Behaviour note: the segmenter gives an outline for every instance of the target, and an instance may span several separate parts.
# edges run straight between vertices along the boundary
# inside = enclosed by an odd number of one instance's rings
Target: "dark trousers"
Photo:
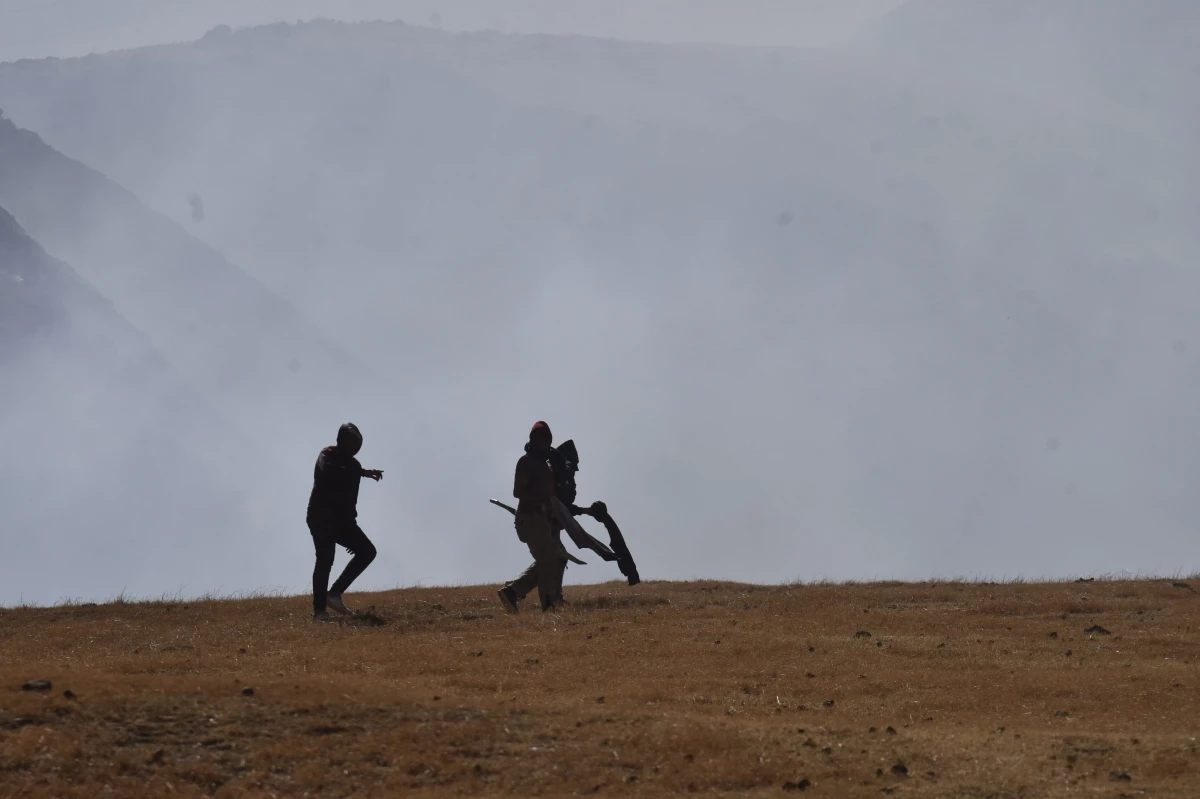
[[[309,527],[315,547],[316,563],[313,575],[313,605],[314,613],[326,612],[326,601],[329,594],[340,597],[376,557],[377,550],[362,530],[354,522],[334,523],[316,523],[309,521]],[[354,555],[332,587],[328,584],[337,546],[344,546]]]

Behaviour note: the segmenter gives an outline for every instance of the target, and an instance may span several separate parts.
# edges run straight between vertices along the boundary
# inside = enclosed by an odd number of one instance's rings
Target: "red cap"
[[[537,421],[533,426],[530,432],[530,440],[540,430],[544,430],[547,435],[552,435],[548,424],[544,421]]]

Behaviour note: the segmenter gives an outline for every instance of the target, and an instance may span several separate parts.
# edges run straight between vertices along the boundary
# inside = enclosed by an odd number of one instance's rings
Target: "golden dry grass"
[[[359,605],[374,604],[386,626],[312,624],[304,597],[0,610],[0,796],[256,796],[637,795],[1027,797],[1200,795],[1200,658],[1198,593],[1169,580],[1067,584],[893,584],[762,587],[716,583],[609,585],[570,589],[571,608],[558,615],[504,615],[491,588],[417,589],[351,597]],[[50,693],[21,691],[22,682],[39,678],[53,681]],[[1084,632],[1098,624],[1112,633]]]

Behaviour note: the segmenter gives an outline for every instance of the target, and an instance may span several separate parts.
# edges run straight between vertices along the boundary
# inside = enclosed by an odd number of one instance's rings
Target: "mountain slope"
[[[0,462],[0,506],[4,507],[7,557],[0,561],[4,597],[116,596],[124,587],[143,592],[177,590],[181,585],[163,574],[187,575],[187,580],[208,581],[220,574],[224,558],[201,564],[197,555],[227,546],[246,535],[240,499],[225,473],[228,448],[238,440],[142,334],[114,311],[112,305],[64,263],[51,257],[25,233],[9,213],[0,208],[0,397],[0,433],[7,454]]]
[[[181,227],[146,208],[133,195],[92,170],[47,146],[37,135],[0,118],[0,203],[13,210],[33,236],[71,263],[112,300],[119,312],[152,337],[157,347],[223,411],[264,433],[281,421],[271,408],[286,404],[292,417],[330,425],[339,416],[326,388],[330,383],[352,388],[369,385],[373,376],[331,337]],[[282,423],[274,432],[288,432]]]

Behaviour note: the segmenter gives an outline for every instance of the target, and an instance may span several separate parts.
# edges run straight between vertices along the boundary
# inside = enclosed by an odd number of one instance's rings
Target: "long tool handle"
[[[507,510],[515,516],[517,512],[516,509],[500,501],[493,498],[493,499],[488,500],[493,504]]]
[[[517,512],[514,508],[493,498],[489,500],[492,504],[507,510],[515,516]],[[563,547],[563,553],[567,559],[579,565],[586,565],[586,563],[569,552]]]

